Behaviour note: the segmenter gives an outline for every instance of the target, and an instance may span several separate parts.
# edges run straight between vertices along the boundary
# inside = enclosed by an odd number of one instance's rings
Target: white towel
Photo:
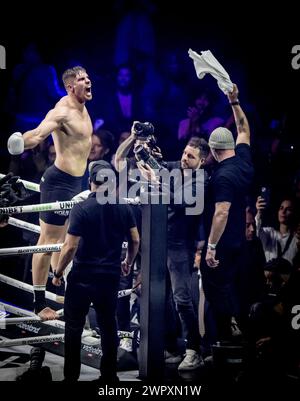
[[[232,92],[233,88],[233,84],[230,79],[229,75],[223,67],[217,60],[213,55],[210,50],[205,51],[201,51],[201,55],[200,55],[191,49],[189,49],[188,54],[193,59],[196,72],[199,79],[202,79],[209,72],[217,81],[219,88],[226,94]]]

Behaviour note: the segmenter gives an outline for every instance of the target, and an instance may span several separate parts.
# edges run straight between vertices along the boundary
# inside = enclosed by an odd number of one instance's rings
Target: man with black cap
[[[245,231],[246,223],[245,219],[246,195],[253,177],[253,169],[250,148],[250,131],[248,122],[238,100],[238,90],[235,84],[233,91],[227,95],[234,114],[238,134],[236,144],[232,134],[228,129],[221,127],[215,129],[211,134],[209,140],[209,145],[213,156],[218,163],[217,167],[210,180],[205,203],[205,220],[207,240],[206,247],[206,257],[202,258],[201,265],[204,292],[211,306],[216,324],[216,340],[228,340],[231,336],[231,318],[239,315],[235,284],[243,241],[245,241]]]
[[[108,188],[110,179],[114,176],[112,165],[100,159],[89,166],[90,175],[91,193],[86,200],[75,205],[71,212],[68,230],[56,271],[54,273],[53,284],[59,286],[63,272],[72,259],[73,267],[68,276],[68,283],[65,296],[64,310],[65,322],[65,355],[64,374],[66,382],[74,382],[78,380],[80,373],[80,360],[81,338],[86,316],[92,303],[95,310],[100,329],[101,338],[102,356],[100,366],[101,382],[114,382],[118,380],[116,372],[117,364],[117,350],[118,344],[116,320],[115,319],[120,273],[128,274],[139,247],[139,237],[134,217],[128,205],[118,203],[117,198],[115,204],[103,203],[104,193]],[[120,264],[122,245],[125,236],[129,242],[125,260]]]

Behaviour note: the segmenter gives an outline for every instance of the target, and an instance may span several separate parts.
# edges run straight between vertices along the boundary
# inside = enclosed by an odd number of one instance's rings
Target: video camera
[[[154,135],[154,127],[151,123],[147,122],[144,123],[140,122],[136,122],[134,126],[134,130],[136,131],[136,135],[138,140],[143,140],[148,146],[151,150],[157,150],[159,151],[157,147],[157,140],[155,136]]]
[[[159,171],[162,167],[162,157],[158,155],[160,155],[160,150],[157,146],[157,142],[156,137],[152,134],[154,134],[154,126],[149,122],[141,123],[143,122],[136,122],[134,125],[134,130],[136,131],[136,135],[138,140],[143,140],[144,144],[137,145],[134,150],[135,156],[138,161],[143,160],[147,164],[153,169],[158,169]]]
[[[149,122],[141,123],[143,122],[136,122],[133,127],[136,133],[137,138],[140,139],[145,139],[154,134],[154,126]]]
[[[141,144],[140,143],[134,150],[135,156],[138,161],[140,161],[142,160],[147,164],[153,169],[157,169],[160,170],[162,166],[160,164],[151,154],[148,149],[147,149]]]

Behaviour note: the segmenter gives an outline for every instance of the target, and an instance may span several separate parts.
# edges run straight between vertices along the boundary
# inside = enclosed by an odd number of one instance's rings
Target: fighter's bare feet
[[[38,313],[38,315],[42,320],[43,321],[50,320],[54,320],[59,318],[59,317],[55,311],[48,307],[47,307],[43,309]]]

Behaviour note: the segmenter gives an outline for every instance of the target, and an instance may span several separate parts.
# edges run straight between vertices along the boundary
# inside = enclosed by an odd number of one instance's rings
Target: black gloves
[[[28,196],[27,191],[22,182],[16,182],[19,180],[19,176],[14,176],[13,173],[8,173],[7,175],[0,179],[0,207],[4,207],[13,206],[22,203],[27,196]],[[7,223],[9,216],[6,214],[0,214],[0,223]]]
[[[19,176],[14,176],[13,173],[9,173],[0,180],[0,207],[4,207],[11,206],[15,205],[24,201],[27,196],[27,192],[22,182],[16,182],[19,180]]]

